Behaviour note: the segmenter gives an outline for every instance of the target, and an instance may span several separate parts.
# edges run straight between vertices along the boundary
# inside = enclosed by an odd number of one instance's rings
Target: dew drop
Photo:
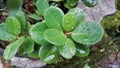
[[[51,55],[44,60],[44,61],[48,61],[53,59],[55,56],[56,55]]]

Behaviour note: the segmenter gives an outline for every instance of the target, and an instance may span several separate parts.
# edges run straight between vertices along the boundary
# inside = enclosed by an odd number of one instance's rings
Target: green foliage
[[[9,33],[11,32],[9,32],[7,26],[6,28],[6,24],[0,24],[0,40],[9,41],[11,41],[17,38],[13,35]]]
[[[73,7],[77,6],[78,0],[37,0],[36,4],[37,12],[39,13],[29,14],[28,13],[28,17],[33,18],[33,20],[41,21],[37,23],[35,22],[37,21],[33,21],[37,24],[32,24],[32,25],[28,22],[26,21],[26,17],[24,13],[21,9],[22,3],[23,3],[22,0],[15,0],[16,3],[13,3],[13,0],[8,0],[7,3],[7,7],[9,11],[8,13],[8,17],[6,19],[5,24],[0,24],[0,40],[2,40],[10,42],[10,43],[5,49],[4,54],[4,58],[7,60],[9,60],[15,56],[17,52],[18,51],[23,54],[27,54],[29,57],[34,58],[39,58],[44,62],[48,63],[49,64],[57,62],[61,61],[60,60],[60,56],[64,57],[66,59],[71,59],[73,56],[84,57],[88,55],[89,55],[89,45],[95,44],[101,40],[104,32],[102,27],[99,24],[91,22],[87,23],[84,22],[84,17],[85,19],[84,12],[79,8],[73,8]],[[53,6],[49,5],[49,1],[50,3],[51,1],[55,3],[63,2],[70,8],[71,8],[68,12],[69,13],[64,14],[64,12],[60,8]],[[92,4],[90,0],[89,0],[90,4],[94,5]],[[87,2],[85,3],[84,1],[85,5]]]
[[[86,6],[90,7],[94,7],[98,2],[98,0],[81,0]]]
[[[63,19],[62,25],[64,30],[66,31],[70,31],[73,30],[76,25],[76,18],[74,14],[69,13],[65,15]]]
[[[10,33],[17,36],[18,35],[20,34],[21,30],[20,22],[14,17],[8,17],[6,20],[6,24]]]
[[[24,41],[24,39],[26,38],[22,37],[20,38],[16,41],[15,41],[7,46],[5,50],[4,51],[4,55],[3,53],[4,59],[9,60],[14,57],[17,52],[18,48],[21,46]]]
[[[77,42],[82,43],[80,44],[90,45],[94,44],[101,40],[104,33],[103,28],[98,24],[93,22],[85,23],[85,22],[81,24],[76,27],[74,31],[72,31],[72,39],[76,41]],[[99,31],[99,32],[98,33],[98,31]]]
[[[65,46],[59,46],[58,48],[60,53],[63,57],[67,59],[71,59],[75,54],[76,53],[76,49],[75,44],[71,41],[73,40],[67,39],[64,45]]]
[[[7,9],[12,10],[16,10],[20,9],[23,3],[23,0],[7,0]]]
[[[41,46],[40,50],[39,51],[39,56],[41,59],[43,61],[49,64],[52,63],[53,63],[59,60],[59,52],[56,46],[54,46],[50,44],[49,45]]]
[[[48,1],[46,0],[37,0],[36,5],[38,13],[38,14],[43,15],[44,15],[45,10],[49,7]]]
[[[62,30],[62,26],[61,28],[63,16],[64,14],[62,10],[56,7],[52,6],[46,10],[44,15],[46,23],[46,25],[50,28],[52,28]],[[52,22],[52,23],[51,24],[51,22]]]
[[[47,29],[44,33],[45,40],[46,40],[52,44],[53,44],[57,46],[61,46],[65,45],[65,42],[67,38],[62,31],[55,29]]]

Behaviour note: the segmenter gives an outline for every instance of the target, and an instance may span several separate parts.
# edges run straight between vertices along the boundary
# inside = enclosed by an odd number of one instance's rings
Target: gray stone
[[[78,5],[79,8],[83,9],[84,13],[85,11],[85,17],[86,15],[85,21],[94,21],[100,23],[101,20],[106,16],[112,14],[116,12],[115,4],[115,0],[99,0],[99,2],[95,7],[91,8],[87,7],[80,1]]]
[[[37,68],[45,66],[46,64],[42,62],[39,60],[35,60],[27,58],[13,57],[15,58],[11,59],[11,64],[12,66],[16,66],[22,68]]]

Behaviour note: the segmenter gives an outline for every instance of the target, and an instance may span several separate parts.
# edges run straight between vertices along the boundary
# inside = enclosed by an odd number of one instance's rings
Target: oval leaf
[[[45,40],[49,41],[48,42],[58,46],[63,46],[64,45],[66,40],[67,40],[67,38],[63,33],[62,31],[54,29],[48,29],[44,32],[44,36]]]
[[[47,0],[37,0],[36,5],[38,12],[40,15],[44,15],[45,10],[50,7],[49,6],[49,5]]]
[[[14,35],[19,35],[21,31],[21,29],[20,22],[14,17],[8,17],[6,20],[6,24],[9,31],[11,33]]]
[[[62,25],[64,30],[66,31],[70,31],[73,30],[76,25],[76,18],[74,14],[69,13],[65,15],[63,19]]]
[[[70,10],[69,13],[73,13],[76,17],[77,24],[79,24],[83,22],[85,18],[83,10],[79,8],[74,8]]]
[[[21,46],[24,41],[24,39],[26,38],[22,37],[20,38],[16,41],[10,44],[5,48],[3,56],[4,56],[4,59],[9,60],[13,58],[17,52],[18,48]]]
[[[63,16],[64,14],[62,10],[56,7],[52,6],[46,10],[44,17],[45,17],[46,25],[50,28],[59,29],[57,30],[62,30],[62,22]]]
[[[71,59],[75,54],[76,52],[76,48],[74,43],[69,39],[68,39],[65,44],[64,46],[59,46],[58,48],[60,53],[63,57],[67,59]]]
[[[25,53],[27,53],[28,54],[33,52],[34,50],[34,42],[30,36],[28,36],[25,40],[23,44],[22,45],[24,48]]]
[[[36,58],[34,59],[39,58],[39,50],[35,50],[32,52],[33,53],[27,54],[30,58]]]
[[[8,32],[8,30],[6,26],[6,24],[0,24],[0,40],[8,41],[12,41],[12,40],[16,39],[16,37]]]
[[[20,10],[12,10],[9,12],[9,16],[12,16],[18,19],[22,28],[21,27],[22,32],[25,28],[26,26],[26,20],[24,12]]]
[[[16,9],[20,9],[21,6],[22,8],[23,0],[7,0],[7,9],[14,10]]]
[[[44,38],[43,34],[46,29],[48,29],[48,28],[43,21],[42,23],[38,23],[33,26],[30,31],[31,36],[34,41],[42,45],[47,45],[48,43]]]
[[[79,46],[75,46],[77,47],[76,50],[76,56],[80,57],[84,57],[89,55],[89,47],[86,45],[77,45]]]
[[[91,23],[83,23],[77,26],[73,32],[72,33],[72,39],[76,41],[77,42],[82,43],[80,44],[90,45],[94,44],[100,41],[102,38],[104,32],[102,27],[97,23],[89,22]]]
[[[77,6],[79,0],[67,0],[67,5],[68,3],[70,7],[74,7]]]
[[[40,50],[39,51],[39,56],[42,61],[47,63],[48,64],[57,62],[59,58],[59,52],[56,46],[54,46],[50,44],[49,45],[41,46]]]
[[[98,0],[81,0],[86,6],[90,7],[94,7],[98,2]]]

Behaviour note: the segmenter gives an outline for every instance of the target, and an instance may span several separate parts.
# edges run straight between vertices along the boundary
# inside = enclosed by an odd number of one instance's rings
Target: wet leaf
[[[45,17],[46,25],[50,28],[59,29],[57,30],[62,30],[62,21],[64,13],[63,12],[61,9],[53,6],[52,6],[46,10],[44,17]]]
[[[25,13],[21,10],[11,10],[10,12],[9,10],[9,15],[7,16],[12,16],[18,19],[22,28],[21,27],[22,32],[24,30],[26,26],[26,22]]]
[[[67,40],[67,38],[63,33],[62,31],[54,29],[48,29],[44,32],[44,36],[45,40],[49,41],[48,42],[57,46],[63,46],[64,45],[66,40]]]
[[[76,53],[76,49],[75,44],[71,41],[73,40],[68,39],[65,44],[64,46],[59,46],[58,48],[60,53],[63,57],[67,59],[71,59],[75,54]]]
[[[103,35],[104,32],[102,27],[97,23],[90,22],[88,23],[83,23],[77,26],[73,32],[72,33],[72,39],[76,41],[77,42],[82,43],[80,44],[90,45],[94,44],[98,42],[102,39]]]
[[[70,9],[69,12],[69,13],[73,13],[76,17],[77,24],[79,24],[83,22],[85,17],[84,14],[83,10],[79,8],[72,8],[74,9]]]
[[[15,19],[17,18],[10,16],[12,17],[7,17],[6,22],[7,27],[10,33],[14,35],[19,35],[21,31],[21,26],[19,21],[17,20],[19,19]]]
[[[34,41],[42,45],[47,45],[48,43],[44,38],[43,34],[46,29],[48,29],[48,28],[45,24],[45,22],[41,22],[43,23],[38,23],[33,26],[30,31],[31,36]]]
[[[27,55],[31,58],[36,58],[34,59],[39,58],[39,50],[35,50],[31,53]]]
[[[27,53],[28,54],[33,52],[34,50],[34,42],[30,36],[28,36],[25,40],[22,45],[24,48],[25,53]]]
[[[24,37],[20,37],[19,39],[14,42],[10,44],[5,48],[3,56],[4,56],[4,59],[9,60],[13,58],[17,52],[18,48],[21,46],[24,41],[25,38]]]
[[[77,46],[76,51],[76,56],[80,57],[84,57],[89,55],[89,46],[85,45],[77,45],[76,48]]]
[[[28,17],[29,17],[36,20],[40,20],[42,18],[36,14],[29,14]]]
[[[71,7],[73,7],[77,6],[79,0],[67,0],[67,4]]]
[[[86,6],[90,7],[94,7],[98,2],[98,0],[81,0]]]
[[[44,15],[45,10],[50,7],[49,6],[49,5],[47,0],[37,0],[36,5],[38,12],[40,15]]]
[[[23,0],[7,0],[7,4],[5,5],[7,5],[7,9],[12,10],[16,10],[17,8],[17,10],[21,8],[23,3]]]
[[[39,56],[42,61],[48,64],[57,62],[59,59],[59,52],[56,46],[54,46],[50,44],[49,45],[41,46],[40,50],[39,51]]]
[[[69,13],[65,15],[63,19],[62,25],[64,30],[66,31],[70,31],[73,30],[76,25],[76,18],[74,14]]]
[[[8,32],[8,30],[6,24],[4,23],[5,24],[0,24],[0,40],[8,41],[12,41],[12,40],[16,39],[16,37]]]

